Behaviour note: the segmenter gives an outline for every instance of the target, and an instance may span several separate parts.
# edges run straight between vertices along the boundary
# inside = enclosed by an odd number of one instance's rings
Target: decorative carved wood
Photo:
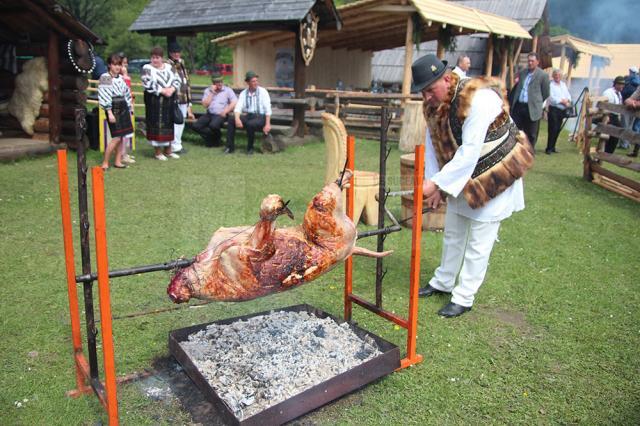
[[[318,41],[318,34],[317,34],[319,18],[313,11],[310,11],[301,22],[300,27],[300,40],[302,57],[306,66],[309,66],[315,52],[316,45]]]

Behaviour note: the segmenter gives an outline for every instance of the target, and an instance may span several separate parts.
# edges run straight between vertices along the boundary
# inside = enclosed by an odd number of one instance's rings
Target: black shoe
[[[545,154],[547,155],[551,155],[552,151],[548,150],[545,150]]]
[[[634,151],[634,152],[626,154],[628,155],[626,156],[631,157],[633,158],[638,157],[638,152]]]
[[[560,152],[555,149],[552,149],[551,152],[554,153],[558,153]]]
[[[450,292],[446,292],[435,288],[427,284],[428,285],[419,289],[419,297],[429,297],[435,294],[450,294]]]
[[[466,307],[450,302],[438,311],[438,315],[449,318],[459,316],[472,309],[471,307]]]
[[[247,151],[247,155],[252,155],[254,154],[254,150],[252,149],[248,149]]]
[[[226,148],[225,148],[223,152],[225,154],[232,154],[234,151],[234,149]]]

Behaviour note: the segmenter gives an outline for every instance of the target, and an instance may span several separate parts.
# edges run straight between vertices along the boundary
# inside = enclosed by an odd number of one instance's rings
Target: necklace
[[[73,53],[72,52],[72,48],[73,40],[70,39],[67,44],[67,51],[70,63],[76,71],[82,74],[90,74],[95,69],[96,63],[95,56],[93,52],[93,47],[88,41],[89,47],[89,51],[91,58],[92,62],[92,66],[89,70],[85,70],[79,67],[77,63],[75,62]]]

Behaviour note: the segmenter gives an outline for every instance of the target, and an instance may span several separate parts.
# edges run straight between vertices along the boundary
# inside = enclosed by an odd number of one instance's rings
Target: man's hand
[[[237,128],[243,128],[243,126],[242,122],[239,117],[236,117],[235,119],[235,123]]]
[[[193,108],[189,107],[187,113],[187,115],[188,119],[192,119],[191,120],[195,119],[195,115],[193,114],[192,109]]]
[[[108,121],[111,123],[115,123],[116,121],[116,119],[112,111],[113,110],[108,110],[107,113],[108,117]]]
[[[423,181],[423,197],[429,199],[434,193],[438,192],[438,188],[436,184],[432,181],[428,179]]]
[[[442,197],[440,191],[436,191],[434,194],[426,199],[426,207],[433,209],[437,209],[442,203],[443,202]]]
[[[268,134],[271,129],[271,127],[270,123],[267,123],[263,128],[263,130],[264,134]]]

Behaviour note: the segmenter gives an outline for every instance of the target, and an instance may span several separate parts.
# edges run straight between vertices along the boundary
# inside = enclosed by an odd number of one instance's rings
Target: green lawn
[[[420,301],[418,350],[425,362],[391,375],[306,416],[300,424],[640,424],[640,278],[638,263],[640,205],[582,180],[581,158],[563,135],[557,156],[538,155],[537,163],[525,180],[526,210],[503,222],[487,276],[471,312],[457,319],[440,319],[435,313],[448,300],[442,296]],[[54,155],[0,165],[1,269],[5,278],[0,288],[0,360],[0,425],[104,425],[107,417],[95,397],[67,398],[64,393],[74,387],[74,379],[55,159]],[[114,269],[158,262],[199,253],[217,227],[254,223],[261,200],[268,193],[278,193],[288,200],[299,224],[308,200],[321,188],[324,170],[324,145],[319,141],[275,155],[244,156],[245,141],[239,136],[237,154],[223,157],[219,148],[208,149],[190,133],[187,154],[179,160],[164,162],[153,160],[151,147],[139,142],[135,165],[126,170],[109,170],[105,176],[110,268]],[[114,320],[116,364],[119,376],[152,367],[155,359],[168,356],[167,332],[186,326],[305,302],[339,316],[342,311],[343,269],[339,268],[315,281],[295,290],[243,303],[219,303],[155,315]],[[170,273],[162,272],[111,280],[113,316],[173,306],[165,293]],[[174,404],[152,401],[133,384],[118,386],[121,424],[189,424],[189,416]],[[386,262],[384,307],[404,315],[407,307],[411,234],[408,230],[388,236],[386,246],[396,251]],[[406,333],[355,305],[354,318],[359,325],[399,345],[404,353]],[[426,282],[439,261],[443,234],[423,234],[421,282]],[[358,257],[355,261],[354,292],[372,298],[375,262]],[[359,169],[376,170],[379,150],[375,142],[358,140],[356,164]],[[75,187],[75,155],[71,153],[71,180],[75,240],[78,240]],[[399,152],[395,146],[389,159],[390,182],[399,182]],[[89,165],[99,165],[101,153],[89,152]],[[544,149],[546,130],[543,126],[539,150]],[[388,203],[399,214],[399,199]],[[359,242],[374,249],[374,238]],[[282,227],[292,223],[286,218],[280,218]]]

